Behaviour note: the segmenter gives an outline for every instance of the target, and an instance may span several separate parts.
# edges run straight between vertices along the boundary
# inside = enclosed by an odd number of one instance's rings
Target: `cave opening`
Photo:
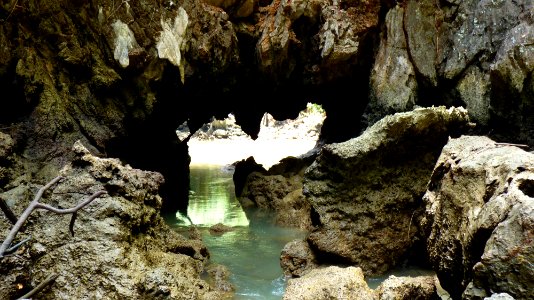
[[[236,196],[233,175],[237,163],[252,157],[257,164],[257,168],[267,170],[284,158],[290,156],[297,157],[310,151],[316,147],[323,122],[326,114],[320,105],[308,103],[295,119],[277,120],[269,113],[264,113],[260,125],[260,130],[256,139],[252,139],[236,122],[235,116],[231,113],[224,118],[212,117],[210,122],[204,124],[196,131],[192,133],[186,121],[175,130],[179,140],[188,144],[190,185],[187,209],[173,212],[165,212],[168,220],[175,213],[177,223],[183,222],[203,226],[210,226],[219,223],[231,226],[248,226],[249,222]]]

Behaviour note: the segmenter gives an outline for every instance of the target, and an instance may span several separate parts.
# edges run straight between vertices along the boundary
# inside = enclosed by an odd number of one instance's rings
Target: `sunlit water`
[[[250,221],[235,197],[231,171],[226,170],[220,166],[205,166],[190,166],[191,191],[189,199],[188,214],[190,221],[184,216],[177,214],[176,218],[168,219],[172,226],[181,231],[185,231],[187,224],[191,221],[201,229],[203,240],[211,253],[210,262],[227,266],[232,275],[229,280],[236,288],[235,299],[281,299],[285,288],[285,282],[279,262],[281,250],[286,243],[295,239],[304,237],[305,233],[300,230],[276,226],[273,221],[274,217],[272,213],[255,209],[246,212],[251,216]],[[235,226],[233,231],[220,235],[211,235],[207,227],[218,223],[222,223],[229,226]]]

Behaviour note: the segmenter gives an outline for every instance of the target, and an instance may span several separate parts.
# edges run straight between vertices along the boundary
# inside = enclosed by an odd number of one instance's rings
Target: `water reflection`
[[[231,172],[219,166],[190,166],[190,190],[189,203],[187,211],[188,216],[194,225],[206,226],[210,226],[218,223],[222,223],[229,226],[249,226],[249,221],[235,196]],[[176,215],[178,219],[183,219],[183,216]]]
[[[286,281],[282,273],[279,262],[281,250],[286,243],[298,238],[304,238],[305,232],[297,229],[280,227],[275,224],[273,212],[256,209],[250,209],[244,212],[235,196],[232,178],[232,172],[217,166],[196,165],[190,167],[191,194],[189,199],[188,216],[201,232],[203,241],[210,252],[210,263],[226,265],[231,273],[229,280],[236,288],[234,299],[247,299],[278,300],[282,298],[285,289]],[[169,222],[171,226],[185,235],[188,230],[188,224],[187,216],[183,216],[178,213],[175,219]],[[218,223],[222,223],[229,226],[236,226],[233,231],[220,235],[211,235],[207,227]]]

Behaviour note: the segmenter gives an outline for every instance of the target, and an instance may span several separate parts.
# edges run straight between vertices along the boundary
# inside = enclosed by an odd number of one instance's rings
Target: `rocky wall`
[[[421,198],[425,191],[427,182],[437,157],[450,136],[457,135],[470,126],[466,110],[459,108],[434,107],[414,110],[408,113],[400,113],[385,117],[367,130],[360,136],[343,143],[324,145],[316,161],[305,171],[303,193],[317,216],[313,224],[314,228],[307,238],[320,263],[344,263],[361,267],[366,274],[380,274],[386,272],[407,257],[411,247],[418,243],[421,248],[421,238],[419,224],[424,208]],[[419,255],[419,263],[424,263],[424,259]]]

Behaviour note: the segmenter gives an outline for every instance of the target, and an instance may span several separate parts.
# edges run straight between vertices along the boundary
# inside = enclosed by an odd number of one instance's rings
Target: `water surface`
[[[210,262],[227,266],[231,274],[229,280],[236,288],[235,299],[281,299],[284,291],[286,282],[279,264],[280,252],[285,244],[295,239],[305,237],[305,232],[297,229],[280,227],[274,224],[274,215],[270,212],[257,209],[251,209],[244,212],[235,196],[232,178],[232,171],[218,166],[190,166],[191,191],[189,199],[188,218],[178,213],[175,219],[168,220],[177,230],[185,231],[190,221],[199,228],[204,242],[211,254]],[[222,223],[229,226],[234,226],[234,230],[221,235],[213,235],[209,233],[208,227],[218,223]]]

